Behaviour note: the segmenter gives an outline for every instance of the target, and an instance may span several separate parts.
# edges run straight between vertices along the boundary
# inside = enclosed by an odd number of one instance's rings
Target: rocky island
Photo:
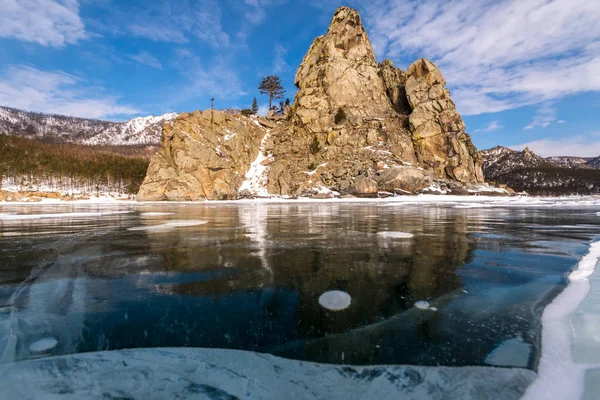
[[[295,81],[298,91],[293,103],[282,118],[274,119],[230,114],[222,111],[208,110],[181,114],[163,128],[160,150],[152,159],[137,199],[141,201],[163,201],[231,200],[248,197],[301,196],[321,198],[347,195],[371,197],[418,193],[467,194],[474,192],[509,192],[483,185],[482,157],[465,131],[466,127],[452,100],[443,75],[434,63],[426,59],[417,60],[405,71],[395,67],[389,59],[377,64],[373,49],[358,12],[348,7],[341,7],[336,12],[327,33],[315,39],[297,71]]]

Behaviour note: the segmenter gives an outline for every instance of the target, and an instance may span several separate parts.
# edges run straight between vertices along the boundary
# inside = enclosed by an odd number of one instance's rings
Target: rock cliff
[[[237,198],[239,189],[243,182],[248,168],[259,150],[261,142],[268,130],[254,119],[213,110],[180,114],[177,119],[163,128],[160,151],[152,158],[147,175],[136,198],[141,201],[190,201],[210,199],[224,200]]]
[[[444,78],[436,65],[425,59],[418,60],[405,71],[396,68],[389,59],[377,64],[372,46],[357,10],[341,6],[336,12],[327,33],[315,39],[298,69],[295,80],[298,91],[286,118],[270,125],[270,133],[253,118],[241,116],[220,117],[213,125],[208,123],[209,111],[183,115],[163,129],[162,149],[152,162],[138,200],[162,200],[230,199],[245,196],[269,195],[325,197],[340,194],[375,196],[384,192],[400,194],[417,193],[434,189],[446,192],[465,192],[465,186],[483,183],[482,159],[465,130],[465,125],[450,97]],[[238,138],[225,144],[226,131]]]

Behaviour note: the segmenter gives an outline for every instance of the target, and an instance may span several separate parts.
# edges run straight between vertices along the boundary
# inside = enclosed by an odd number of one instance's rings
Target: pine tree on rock
[[[255,115],[257,114],[259,110],[259,107],[256,96],[254,98],[251,109],[253,114]]]
[[[269,95],[269,109],[272,109],[273,107],[272,103],[274,99],[282,99],[286,91],[281,84],[280,76],[272,75],[264,78],[261,82],[258,88],[261,94],[265,95]]]

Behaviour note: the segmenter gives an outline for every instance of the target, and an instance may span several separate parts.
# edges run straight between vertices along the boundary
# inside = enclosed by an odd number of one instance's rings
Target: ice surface
[[[163,224],[144,226],[140,226],[128,228],[129,231],[141,231],[158,232],[162,232],[172,230],[177,228],[194,227],[206,224],[209,221],[197,220],[172,220]]]
[[[590,284],[588,279],[594,271],[600,257],[600,241],[591,245],[588,254],[582,258],[576,270],[571,273],[569,277],[570,283],[560,295],[555,298],[553,302],[545,308],[542,318],[542,352],[538,369],[538,377],[526,392],[524,399],[552,399],[573,400],[583,398],[585,385],[584,379],[585,374],[590,365],[578,364],[574,361],[572,352],[573,336],[570,323],[573,315],[590,291]]]
[[[323,307],[330,310],[335,311],[340,311],[345,309],[349,307],[351,303],[351,297],[348,293],[338,290],[334,290],[323,293],[319,298],[319,304]]]
[[[165,348],[126,350],[80,354],[26,361],[18,363],[0,365],[0,372],[3,382],[0,386],[0,398],[15,400],[37,398],[51,399],[116,398],[149,399],[178,398],[235,399],[328,399],[332,400],[365,399],[421,399],[430,398],[467,400],[472,399],[518,399],[536,375],[530,370],[514,368],[387,366],[362,367],[329,365],[283,359],[269,355],[234,350]]]
[[[61,213],[39,214],[0,214],[0,220],[8,221],[15,220],[27,220],[50,219],[77,218],[81,218],[100,217],[123,214],[128,214],[133,212],[131,211],[105,211],[103,212],[81,212]]]
[[[529,364],[529,360],[531,353],[531,345],[523,341],[523,338],[520,337],[515,339],[511,339],[501,343],[489,354],[485,360],[485,364],[496,366],[516,366],[526,368]]]
[[[163,216],[167,216],[175,214],[171,212],[144,212],[146,213],[141,213],[140,216],[145,217],[150,217]]]
[[[33,343],[29,346],[29,351],[33,353],[40,353],[48,351],[52,349],[57,346],[58,342],[55,338],[50,337],[46,337],[46,338],[39,339],[39,340]]]
[[[415,307],[422,310],[426,310],[430,309],[430,303],[424,300],[420,300],[420,301],[415,302]]]
[[[588,278],[591,288],[590,293],[573,316],[571,323],[573,328],[574,340],[573,350],[574,360],[579,363],[591,363],[600,364],[600,274],[597,270]]]
[[[414,235],[410,233],[403,232],[385,231],[381,231],[383,232],[378,232],[377,235],[385,239],[406,239],[414,237]]]

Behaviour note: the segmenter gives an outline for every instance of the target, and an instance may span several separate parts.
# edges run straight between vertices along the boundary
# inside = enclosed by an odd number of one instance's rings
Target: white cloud
[[[60,47],[69,44],[73,44],[87,37],[84,25],[79,15],[79,4],[77,0],[0,0],[0,38],[13,38],[46,46]]]
[[[600,157],[600,140],[593,140],[594,134],[590,134],[589,137],[580,135],[561,139],[541,139],[518,145],[510,146],[512,149],[521,151],[527,146],[535,153],[544,157],[559,156]]]
[[[390,57],[397,61],[408,63],[424,56],[437,63],[454,91],[453,97],[460,111],[467,115],[499,111],[555,99],[569,94],[587,91],[600,91],[600,29],[600,3],[586,0],[501,0],[495,1],[465,0],[433,0],[425,2],[413,0],[373,0],[364,7],[369,33],[378,55]]]
[[[222,14],[220,5],[217,0],[205,0],[201,1],[189,0],[168,1],[164,0],[144,2],[142,6],[128,6],[119,4],[119,8],[110,4],[104,8],[110,15],[105,22],[96,20],[89,23],[106,34],[117,35],[127,35],[144,38],[157,42],[176,43],[181,44],[199,40],[214,48],[227,48],[230,43],[230,37],[224,30],[221,22]]]
[[[162,69],[162,65],[159,60],[149,53],[145,51],[141,51],[141,52],[129,56],[129,58],[140,63],[154,68],[161,69]]]
[[[276,45],[274,51],[275,55],[273,61],[272,69],[275,74],[278,74],[287,71],[289,68],[289,66],[285,59],[287,53],[287,49],[280,45]]]
[[[99,96],[100,88],[84,88],[85,82],[79,78],[63,72],[48,72],[25,66],[9,66],[0,76],[0,104],[6,106],[32,111],[86,118],[104,118],[114,116],[127,116],[140,113],[140,110],[132,106],[118,104],[117,97],[109,96]]]
[[[566,120],[559,120],[555,122],[558,124],[562,124],[566,123]]]
[[[145,21],[140,23],[133,23],[127,26],[128,31],[135,36],[142,37],[155,41],[160,42],[183,43],[189,42],[184,34],[179,29],[172,29],[167,27],[154,25],[149,21]]]
[[[544,128],[556,121],[556,110],[552,103],[544,103],[537,109],[536,114],[533,119],[531,123],[523,128],[527,130],[532,129],[536,127],[540,127]]]
[[[483,128],[479,129],[476,129],[475,132],[492,132],[500,129],[503,128],[503,127],[500,122],[501,121],[495,120],[497,121],[493,121],[488,124]]]

